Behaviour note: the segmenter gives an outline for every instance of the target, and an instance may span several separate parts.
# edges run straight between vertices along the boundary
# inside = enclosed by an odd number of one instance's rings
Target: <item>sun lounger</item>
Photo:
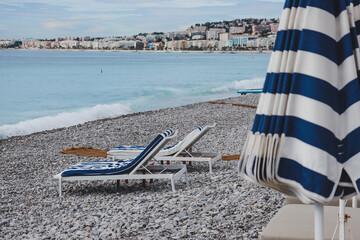
[[[78,181],[85,180],[89,181],[100,180],[119,180],[142,179],[170,179],[171,181],[172,190],[175,191],[175,182],[183,176],[188,184],[187,172],[186,165],[149,165],[149,163],[154,157],[165,145],[169,140],[175,137],[177,133],[170,129],[165,132],[157,136],[136,158],[117,161],[110,161],[92,162],[78,163],[53,177],[59,181],[59,196],[62,196],[62,181]]]
[[[296,204],[290,204],[281,208],[275,216],[270,221],[262,233],[260,239],[263,240],[314,240],[314,205]],[[354,239],[358,239],[360,235],[360,208],[353,208],[345,207],[345,213],[350,216],[345,227],[346,232],[345,239],[351,239],[351,235]],[[324,240],[331,240],[337,225],[339,208],[338,206],[324,206]],[[336,232],[334,239],[338,239],[338,235]],[[350,232],[346,231],[350,228]]]
[[[158,153],[157,156],[176,156],[192,146],[212,128],[216,126],[215,122],[212,126],[202,126],[198,127],[188,134],[184,139],[177,143],[171,146],[162,148]],[[144,150],[146,146],[132,146],[124,145],[120,146],[110,149],[107,153],[108,157],[114,157],[114,159],[120,159],[124,157],[127,158],[127,157],[136,156]]]
[[[177,161],[186,162],[204,162],[208,163],[209,167],[209,172],[212,173],[212,167],[215,162],[220,161],[220,165],[222,168],[222,157],[221,153],[205,153],[198,151],[194,152],[191,150],[196,149],[195,144],[201,138],[212,128],[216,126],[216,122],[212,125],[210,125],[203,127],[199,127],[190,133],[181,141],[173,146],[168,148],[164,148],[156,155],[156,159],[162,161],[179,162]],[[116,152],[109,153],[114,159],[125,159],[132,156],[135,147],[130,147],[128,152],[124,147],[121,153],[122,154],[112,155]],[[107,153],[111,152],[111,150]]]

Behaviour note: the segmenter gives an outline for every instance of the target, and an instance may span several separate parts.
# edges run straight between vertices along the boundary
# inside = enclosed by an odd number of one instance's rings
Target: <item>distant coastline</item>
[[[95,49],[50,49],[28,48],[0,48],[0,50],[15,50],[46,51],[63,51],[82,52],[86,52],[84,51],[91,52],[130,52],[137,53],[141,52],[148,53],[209,53],[234,54],[270,54],[274,51],[270,50],[249,50],[227,51],[222,51],[216,50],[218,51],[201,50],[195,51],[197,50],[119,50],[111,49],[113,50]]]

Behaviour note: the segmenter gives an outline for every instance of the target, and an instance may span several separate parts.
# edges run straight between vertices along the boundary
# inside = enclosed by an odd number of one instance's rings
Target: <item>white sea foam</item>
[[[216,88],[211,89],[211,90],[213,93],[224,92],[228,92],[235,91],[239,89],[249,89],[258,88],[262,89],[265,79],[263,78],[255,78],[253,79],[248,79],[237,81],[232,82]]]
[[[58,114],[54,116],[49,116],[18,122],[20,123],[14,124],[4,125],[0,126],[0,137],[7,137],[20,135],[24,135],[45,130],[49,130],[62,127],[67,127],[89,121],[105,118],[117,117],[118,116],[129,113],[131,110],[130,105],[123,104],[117,103],[118,104],[102,105],[97,105],[93,107],[81,109],[77,111],[71,112],[65,112]]]

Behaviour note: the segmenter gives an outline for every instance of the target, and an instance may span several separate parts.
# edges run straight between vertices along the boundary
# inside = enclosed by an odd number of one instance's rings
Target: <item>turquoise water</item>
[[[48,129],[69,126],[92,120],[110,117],[114,117],[129,113],[177,106],[202,101],[206,101],[235,96],[237,88],[245,88],[262,87],[270,55],[266,54],[177,53],[117,52],[63,51],[9,50],[0,50],[0,137],[4,137],[27,134]]]

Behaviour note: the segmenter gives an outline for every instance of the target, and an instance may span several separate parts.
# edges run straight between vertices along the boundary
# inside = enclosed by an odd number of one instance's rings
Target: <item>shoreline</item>
[[[114,147],[121,144],[134,145],[146,145],[159,133],[171,127],[179,133],[172,145],[200,125],[208,125],[216,122],[217,126],[209,131],[196,145],[200,151],[228,154],[241,152],[248,132],[251,128],[256,109],[238,106],[236,104],[257,105],[259,95],[249,95],[217,100],[234,104],[215,104],[203,102],[151,111],[141,112],[88,122],[70,127],[44,131],[22,136],[16,136],[0,140],[0,173],[1,187],[0,238],[5,239],[100,239],[115,238],[138,239],[258,239],[259,234],[273,216],[284,203],[284,199],[281,194],[268,188],[253,184],[239,177],[236,169],[238,160],[226,161],[222,170],[217,162],[213,169],[214,174],[209,174],[207,164],[196,163],[188,167],[190,185],[177,184],[177,192],[173,193],[168,181],[157,180],[143,188],[140,181],[121,182],[118,190],[112,181],[83,182],[79,185],[72,183],[64,184],[64,197],[59,199],[57,189],[58,185],[53,176],[75,163],[104,160],[104,158],[60,154],[59,150],[79,146],[103,149]]]
[[[0,48],[0,50],[19,50],[40,51],[68,51],[83,52],[87,51],[92,52],[123,52],[142,53],[140,52],[149,53],[205,53],[209,54],[210,53],[231,54],[271,54],[273,50],[263,50],[260,52],[259,50],[255,50],[233,51],[201,51],[179,50],[180,51],[172,50],[113,50],[91,49],[48,49],[28,48]]]
[[[172,109],[182,107],[184,107],[196,104],[207,103],[211,103],[220,102],[220,103],[225,99],[220,99],[216,100],[211,100],[209,101],[192,103],[179,106],[161,108],[159,109],[154,109],[137,112],[132,112],[115,117],[110,117],[92,120],[81,123],[76,124],[69,126],[58,127],[58,128],[44,130],[30,133],[21,135],[15,135],[2,138],[0,136],[0,144],[2,140],[5,140],[11,138],[20,137],[24,137],[36,134],[40,134],[44,133],[45,134],[48,132],[60,131],[67,128],[70,128],[83,125],[88,123],[95,124],[98,122],[101,122],[111,120],[109,121],[116,119],[126,117],[131,117],[141,115],[145,115],[153,112],[160,111],[168,109]],[[233,97],[231,98],[226,98],[229,99],[237,98],[238,97]]]

